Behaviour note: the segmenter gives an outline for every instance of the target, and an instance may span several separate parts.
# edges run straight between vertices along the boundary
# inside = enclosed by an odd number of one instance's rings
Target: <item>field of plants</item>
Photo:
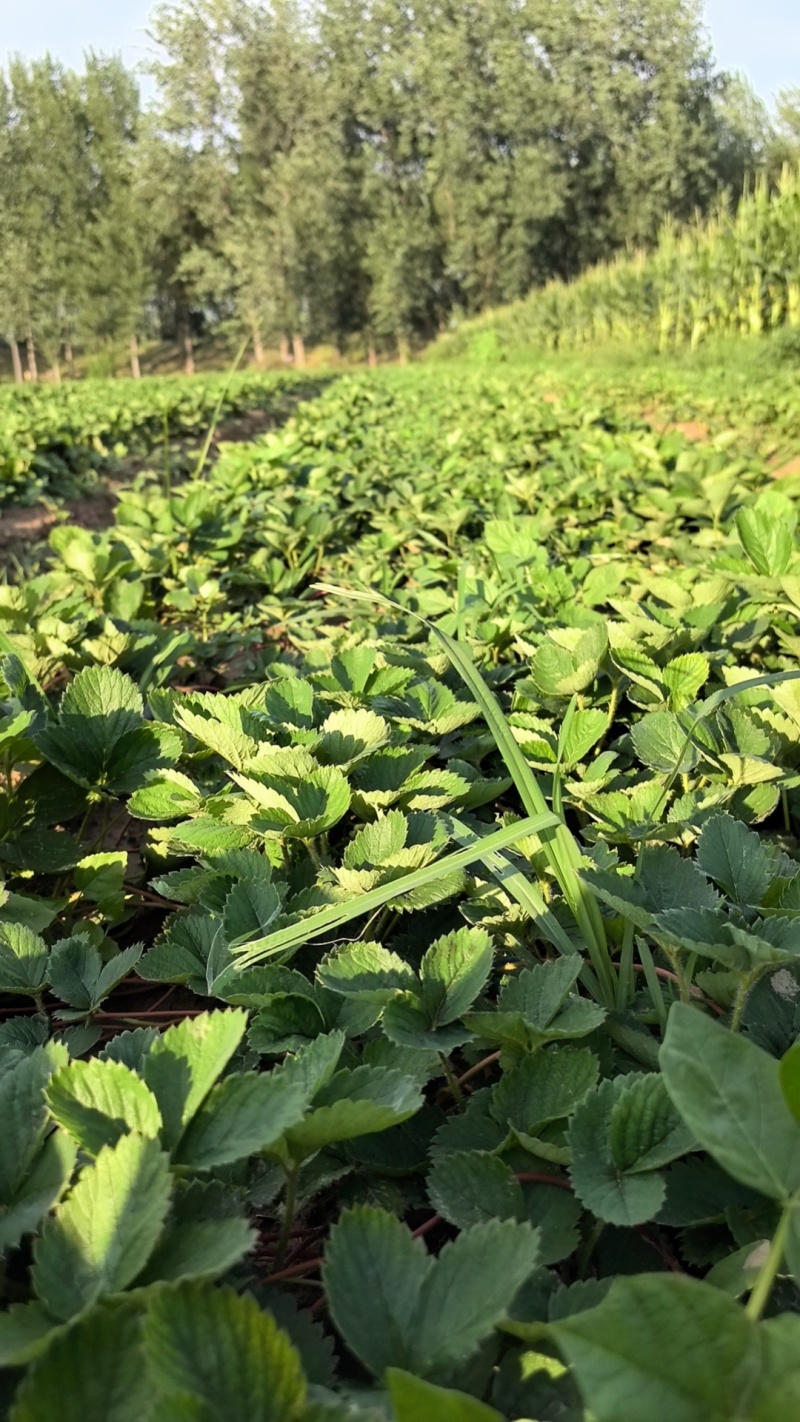
[[[218,375],[187,382],[174,377],[148,378],[134,383],[113,380],[0,388],[0,508],[13,503],[29,503],[41,497],[63,497],[92,486],[97,476],[125,457],[148,455],[155,449],[166,450],[174,465],[176,450],[169,451],[170,441],[202,441],[211,421],[244,415],[256,410],[273,415],[277,423],[289,413],[293,396],[312,393],[320,382],[293,374],[268,376],[245,372],[231,376]]]
[[[724,202],[716,213],[683,228],[668,219],[662,226],[655,251],[623,252],[586,270],[572,282],[554,280],[517,302],[468,321],[441,340],[438,347],[443,357],[468,354],[494,359],[502,350],[539,346],[551,349],[582,349],[610,340],[653,339],[662,351],[688,344],[693,350],[713,336],[755,337],[781,329],[795,334],[800,328],[800,170],[787,165],[776,188],[763,177],[733,210]]]
[[[63,521],[0,590],[0,1241],[0,1409],[13,1422],[795,1422],[800,1413],[800,561],[796,536],[800,479],[772,476],[789,457],[800,404],[785,370],[766,376],[732,431],[723,385],[678,371],[574,381],[570,371],[442,365],[338,377],[268,433],[177,474],[160,456],[159,421],[204,432],[223,385],[162,383],[164,405],[126,384],[111,411],[99,387],[2,397],[7,502],[34,494],[61,427],[79,473],[93,442],[149,440],[153,467],[131,475],[104,533]],[[245,376],[225,397],[284,416],[302,387]]]

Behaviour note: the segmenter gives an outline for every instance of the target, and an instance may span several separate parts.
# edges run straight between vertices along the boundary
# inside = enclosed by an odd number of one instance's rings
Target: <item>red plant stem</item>
[[[439,1214],[435,1214],[412,1232],[412,1238],[418,1238],[425,1235],[439,1224],[443,1222],[442,1218]]]
[[[467,1071],[457,1079],[457,1085],[462,1086],[470,1081],[487,1067],[498,1061],[501,1055],[501,1051],[496,1051],[483,1059],[474,1065]]]
[[[276,1283],[293,1278],[300,1277],[306,1274],[314,1272],[323,1265],[323,1258],[317,1258],[294,1265],[267,1276],[263,1281],[266,1284]]]
[[[657,1236],[652,1236],[641,1226],[635,1226],[634,1231],[648,1244],[655,1250],[673,1273],[681,1274],[685,1273],[676,1259]]]
[[[124,1008],[117,1012],[97,1012],[92,1015],[95,1020],[117,1020],[124,1019],[128,1021],[135,1019],[140,1020],[180,1020],[187,1017],[194,1017],[202,1015],[207,1009],[185,1009],[175,1008],[171,1010],[158,1011],[148,1010],[127,1012]]]
[[[725,1009],[708,997],[697,987],[693,985],[690,989],[690,995],[701,1001],[713,1011],[719,1015],[725,1015]],[[659,977],[680,986],[680,980],[676,974],[664,968],[655,967],[654,972]],[[633,971],[642,973],[646,970],[643,965],[633,964]]]

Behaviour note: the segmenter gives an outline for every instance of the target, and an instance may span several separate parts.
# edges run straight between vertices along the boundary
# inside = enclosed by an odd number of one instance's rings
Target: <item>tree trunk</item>
[[[306,360],[304,340],[300,333],[294,333],[292,339],[292,345],[295,367],[300,368],[305,366]]]
[[[184,329],[183,341],[184,361],[184,373],[192,376],[195,372],[193,345],[191,333],[187,325]]]
[[[35,346],[32,332],[29,332],[26,339],[27,362],[29,379],[34,382],[38,382],[38,369],[36,357]]]
[[[282,335],[279,344],[280,354],[283,364],[287,365],[291,363],[291,357],[288,338],[284,335]]]
[[[53,361],[50,373],[54,383],[61,383],[61,370],[58,356],[56,356]]]
[[[368,364],[371,368],[377,366],[377,353],[374,345],[370,344],[368,348]]]
[[[137,337],[134,332],[130,337],[129,343],[130,349],[130,356],[131,374],[134,379],[141,379],[141,371],[139,358]]]
[[[68,374],[71,379],[75,379],[75,371],[73,347],[71,341],[67,340],[65,344],[65,357],[67,364]]]
[[[398,356],[400,365],[407,365],[409,356],[409,343],[408,338],[404,335],[400,335],[397,339]]]
[[[16,337],[12,335],[9,339],[9,343],[11,351],[12,363],[15,382],[18,384],[23,384],[23,375],[21,359],[19,347]]]
[[[253,350],[255,363],[258,368],[263,368],[265,361],[265,353],[260,329],[255,318],[251,316],[250,321],[252,333]]]

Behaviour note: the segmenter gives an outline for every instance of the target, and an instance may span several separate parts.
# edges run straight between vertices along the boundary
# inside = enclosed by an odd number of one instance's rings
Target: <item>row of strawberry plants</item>
[[[189,379],[151,377],[135,383],[111,380],[0,390],[0,507],[39,498],[70,496],[101,472],[114,471],[122,457],[147,455],[158,448],[160,459],[169,458],[169,441],[201,439],[214,412],[223,419],[256,410],[267,411],[279,422],[288,413],[298,396],[312,393],[319,383],[290,374],[268,375],[248,372],[229,377],[217,374]]]
[[[459,375],[430,389],[417,378],[339,383],[268,442],[227,453],[213,475],[168,494],[144,477],[123,501],[108,535],[58,529],[47,569],[0,601],[3,632],[0,984],[6,1006],[0,1032],[0,1176],[6,1307],[0,1326],[11,1419],[43,1418],[66,1416],[318,1419],[604,1419],[663,1418],[793,1417],[797,1404],[800,1140],[796,935],[800,873],[795,836],[800,731],[795,632],[799,571],[792,492],[776,494],[757,465],[653,432],[610,409],[554,408],[525,387]]]

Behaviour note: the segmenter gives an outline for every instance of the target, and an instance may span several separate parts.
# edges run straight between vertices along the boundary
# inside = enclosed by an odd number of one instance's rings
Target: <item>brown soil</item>
[[[779,464],[773,464],[771,471],[775,479],[779,479],[793,477],[800,477],[800,456],[796,456]]]
[[[696,421],[675,422],[657,410],[648,410],[643,412],[642,417],[654,429],[660,433],[674,432],[681,434],[691,442],[701,442],[707,440],[710,434],[709,426],[705,423]]]
[[[141,472],[158,466],[161,458],[160,451],[154,450],[147,457],[129,458],[122,462],[121,476],[103,479],[96,492],[79,499],[64,502],[57,511],[53,505],[38,505],[0,509],[0,565],[7,564],[35,545],[45,541],[53,527],[63,520],[59,515],[66,514],[66,521],[94,532],[104,531],[113,525],[115,505],[118,493],[127,481]],[[266,410],[253,410],[223,422],[216,431],[209,450],[209,463],[218,457],[221,444],[249,442],[284,422],[284,417]],[[188,444],[172,446],[172,455],[199,455],[201,444],[195,440]],[[176,474],[173,483],[178,484],[184,476]]]
[[[51,506],[35,505],[30,507],[3,509],[0,513],[0,560],[7,561],[22,551],[46,539],[53,527],[60,521],[59,514]],[[62,506],[69,521],[92,531],[103,531],[112,525],[116,493],[112,487],[107,487],[90,496],[67,502]]]

